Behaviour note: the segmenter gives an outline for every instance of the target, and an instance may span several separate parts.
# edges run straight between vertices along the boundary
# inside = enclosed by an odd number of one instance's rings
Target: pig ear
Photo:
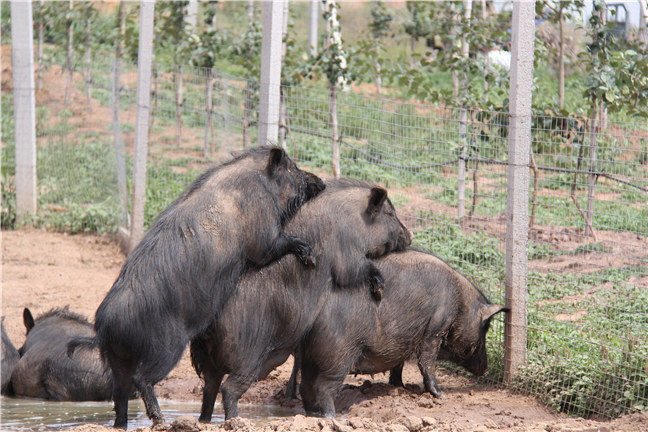
[[[27,331],[27,334],[34,326],[34,320],[33,316],[31,312],[28,308],[24,308],[23,315],[23,321]]]
[[[495,304],[489,304],[483,306],[481,310],[481,315],[482,323],[492,318],[496,314],[502,312],[507,312],[510,310],[503,306]]]
[[[277,169],[277,168],[281,166],[285,166],[287,156],[285,152],[282,148],[275,147],[275,148],[270,149],[270,154],[268,160],[267,166],[266,167],[266,171],[268,175],[273,175]]]
[[[366,210],[369,215],[372,219],[379,213],[383,206],[386,200],[387,196],[387,192],[385,189],[378,187],[372,187],[370,195],[367,210]]]

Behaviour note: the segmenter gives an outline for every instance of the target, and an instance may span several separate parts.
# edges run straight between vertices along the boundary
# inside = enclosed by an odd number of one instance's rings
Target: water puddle
[[[32,431],[61,430],[76,426],[90,423],[106,426],[111,426],[114,420],[114,413],[112,409],[112,402],[56,402],[31,399],[0,397],[0,431]],[[283,417],[288,417],[296,413],[289,408],[273,406],[240,405],[239,412],[241,416],[249,419],[267,421]],[[186,402],[166,400],[160,400],[160,405],[166,422],[170,423],[176,418],[183,415],[198,417],[201,404],[197,402]],[[140,427],[150,427],[152,423],[146,416],[144,406],[141,400],[130,400],[129,405],[129,429]],[[221,405],[216,403],[212,423],[218,423],[223,421],[224,417]]]

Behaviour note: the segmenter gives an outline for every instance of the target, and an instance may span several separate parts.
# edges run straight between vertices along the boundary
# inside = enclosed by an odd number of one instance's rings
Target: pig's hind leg
[[[402,363],[390,369],[389,384],[398,387],[404,387],[404,384],[402,380],[402,373],[404,364]]]
[[[142,399],[145,405],[147,416],[152,420],[154,425],[163,423],[163,417],[156,397],[151,383],[144,382],[142,379],[134,378],[133,380],[137,389],[140,393]]]
[[[421,348],[418,357],[418,367],[423,377],[424,389],[437,398],[443,398],[443,393],[438,385],[435,373],[435,365],[441,343],[441,339],[437,338],[426,340]]]
[[[222,401],[225,413],[225,419],[227,420],[238,416],[238,402],[240,398],[255,381],[258,375],[258,371],[250,373],[243,373],[239,372],[229,374],[221,389],[222,397]]]
[[[204,381],[203,398],[200,417],[199,416],[199,421],[203,423],[207,423],[211,422],[215,403],[221,384],[224,373],[221,371],[209,366],[204,368],[202,374]]]
[[[334,397],[341,386],[348,372],[348,368],[344,368],[344,371],[337,370],[337,371],[330,370],[325,372],[321,371],[316,365],[307,361],[303,361],[302,366],[302,380],[300,390],[305,411],[310,415],[331,418],[335,417],[336,412],[334,401]]]

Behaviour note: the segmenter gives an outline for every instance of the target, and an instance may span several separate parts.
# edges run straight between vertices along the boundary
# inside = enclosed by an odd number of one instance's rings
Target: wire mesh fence
[[[582,415],[613,416],[648,407],[648,127],[644,124],[539,115],[532,120],[533,155],[530,161],[528,267],[528,326],[527,363],[513,384],[515,388],[538,396],[561,411]],[[493,302],[504,303],[504,267],[507,192],[508,114],[386,99],[352,92],[337,93],[341,175],[369,180],[384,185],[417,244],[430,250],[472,279]],[[37,94],[38,138],[39,218],[43,225],[72,232],[87,230],[112,232],[127,222],[128,204],[120,198],[115,150],[115,113],[125,142],[126,179],[130,187],[135,111],[136,72],[133,65],[124,64],[120,79],[118,111],[113,108],[113,62],[93,60],[89,78],[76,71],[67,108],[63,102],[64,70],[55,64],[47,68],[44,88]],[[146,206],[147,226],[204,167],[227,158],[230,151],[257,144],[258,83],[212,70],[157,63],[153,71]],[[325,176],[331,175],[331,149],[330,98],[327,89],[305,86],[282,88],[283,112],[281,142],[299,164]],[[503,371],[503,322],[494,322],[489,335],[491,370],[486,378],[500,383]]]

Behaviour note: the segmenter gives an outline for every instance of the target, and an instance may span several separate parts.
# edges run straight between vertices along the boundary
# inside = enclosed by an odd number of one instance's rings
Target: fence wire
[[[538,115],[532,121],[533,154],[529,162],[528,319],[527,363],[513,384],[516,389],[538,396],[561,411],[584,416],[614,416],[648,407],[648,127],[644,124]],[[508,114],[392,100],[350,92],[337,93],[341,174],[383,184],[418,245],[429,249],[474,281],[493,302],[504,303],[504,268],[507,192]],[[128,203],[120,202],[115,158],[112,86],[114,65],[109,61],[93,61],[89,80],[80,67],[75,73],[68,108],[63,105],[64,70],[53,64],[45,73],[45,87],[37,93],[38,121],[39,218],[45,226],[72,231],[116,231],[128,212]],[[258,82],[211,70],[157,63],[153,71],[146,209],[147,226],[205,167],[228,157],[230,151],[257,144]],[[282,87],[281,143],[300,165],[330,177],[332,133],[328,90],[316,86]],[[128,186],[130,191],[135,106],[136,72],[133,65],[123,65],[118,113],[124,139]],[[490,371],[486,379],[501,383],[503,372],[503,322],[495,321],[489,334]]]

